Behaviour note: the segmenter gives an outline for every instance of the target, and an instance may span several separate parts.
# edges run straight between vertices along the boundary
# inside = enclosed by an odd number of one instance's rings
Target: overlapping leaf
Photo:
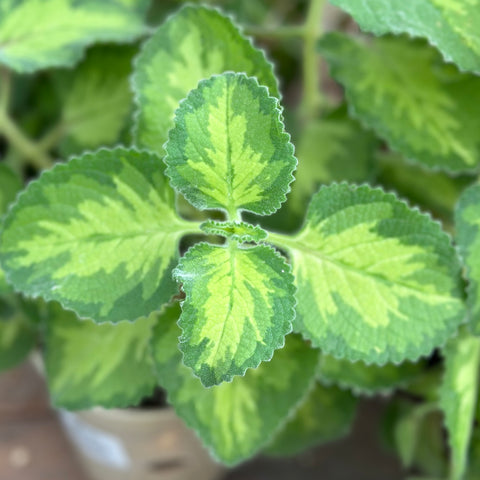
[[[480,0],[428,0],[416,1],[394,0],[330,0],[333,4],[338,6],[350,13],[364,30],[380,35],[387,33],[406,33],[414,37],[425,37],[442,52],[446,60],[455,62],[461,69],[480,73],[480,38],[478,34],[480,27]]]
[[[449,433],[449,442],[451,449],[451,480],[461,480],[465,472],[467,461],[467,454],[474,421],[477,397],[477,388],[479,373],[480,351],[480,340],[463,331],[457,338],[450,340],[444,352],[446,369],[440,396],[440,404],[445,415],[445,424]]]
[[[367,365],[362,362],[351,362],[341,359],[337,359],[331,356],[323,355],[321,359],[319,377],[323,383],[338,385],[343,388],[348,388],[357,394],[373,395],[376,394],[388,394],[394,389],[406,385],[410,382],[418,377],[423,370],[425,366],[423,362],[414,363],[406,362],[400,365],[387,364],[383,366],[373,365]]]
[[[182,305],[182,313],[179,323],[183,330],[180,347],[184,354],[184,364],[190,366],[206,387],[230,380],[236,375],[243,375],[247,368],[258,366],[261,361],[270,360],[275,349],[283,346],[285,335],[291,331],[295,305],[293,279],[290,269],[281,256],[268,246],[242,247],[235,242],[230,242],[225,246],[216,246],[204,243],[197,245],[188,251],[174,271],[174,276],[182,285],[186,298]]]
[[[458,243],[461,255],[467,268],[467,276],[469,281],[468,294],[468,303],[470,311],[470,323],[475,334],[480,334],[480,185],[475,184],[465,190],[460,197],[455,212],[456,239]]]
[[[137,2],[122,0],[111,0],[100,2],[93,0],[0,0],[0,62],[19,72],[31,72],[39,69],[57,66],[70,66],[80,59],[85,46],[100,41],[109,41],[122,42],[129,41],[147,32],[142,20],[149,3],[145,1]]]
[[[277,82],[270,63],[266,60],[263,52],[254,48],[248,39],[244,38],[230,20],[217,11],[205,7],[187,6],[169,18],[146,44],[136,63],[134,79],[134,87],[137,97],[138,113],[136,129],[136,144],[163,154],[162,146],[167,139],[167,132],[173,125],[174,112],[181,100],[186,97],[188,92],[197,86],[199,80],[228,71],[244,72],[248,75],[257,77],[260,84],[268,87],[272,95],[278,96]]]
[[[244,222],[220,222],[212,220],[208,220],[200,225],[201,230],[210,235],[218,235],[233,240],[241,242],[259,242],[265,240],[268,236],[267,232],[260,227],[256,225],[255,226]]]
[[[299,453],[307,448],[337,439],[345,435],[349,432],[356,410],[357,399],[350,393],[335,387],[326,387],[317,383],[308,395],[294,416],[290,419],[266,450],[267,454],[278,456],[291,455]]]
[[[62,115],[61,126],[64,139],[61,146],[62,152],[70,154],[86,149],[93,149],[102,146],[112,145],[118,141],[121,131],[126,126],[128,117],[132,110],[133,100],[129,85],[129,76],[131,72],[131,62],[136,49],[130,46],[101,46],[90,50],[85,60],[73,71],[60,72],[59,79],[62,101]]]
[[[93,406],[114,407],[128,407],[136,404],[144,397],[151,394],[156,384],[153,360],[150,347],[153,325],[156,319],[155,315],[146,319],[139,319],[133,323],[127,322],[99,325],[89,320],[80,320],[71,312],[67,312],[56,305],[50,305],[45,338],[45,361],[47,377],[51,398],[56,407],[71,409],[85,409]]]
[[[297,289],[297,316],[293,327],[327,353],[353,361],[362,360],[367,363],[401,362],[407,359],[414,360],[431,352],[434,347],[442,344],[455,330],[465,316],[460,279],[460,265],[448,236],[429,217],[410,209],[393,195],[367,186],[357,187],[344,184],[338,184],[323,188],[313,197],[303,229],[293,238],[270,234],[269,239],[288,249],[292,261]]]
[[[43,174],[39,180],[31,183],[6,218],[0,248],[2,265],[13,285],[30,296],[41,296],[48,300],[56,300],[83,317],[92,318],[98,322],[128,319],[133,320],[160,308],[176,290],[170,274],[177,257],[177,245],[179,238],[190,225],[176,216],[173,205],[174,195],[166,183],[160,158],[146,153],[118,148],[114,150],[103,150],[74,159]]]
[[[352,113],[368,127],[372,128],[395,149],[408,158],[429,167],[458,172],[477,169],[480,163],[480,143],[478,139],[480,120],[475,107],[480,101],[480,78],[475,75],[460,73],[454,66],[442,64],[437,51],[422,41],[415,42],[403,37],[390,37],[375,39],[369,41],[355,40],[341,34],[336,33],[325,36],[320,42],[320,50],[330,64],[333,76],[345,87],[346,94]]]
[[[255,370],[249,370],[244,377],[237,377],[231,382],[205,389],[200,381],[192,376],[190,370],[182,364],[181,354],[176,346],[176,340],[180,332],[176,322],[180,313],[179,305],[174,305],[165,311],[156,327],[154,337],[154,352],[159,382],[168,391],[168,400],[188,426],[194,429],[206,445],[219,460],[231,465],[246,459],[261,449],[281,426],[291,412],[307,394],[312,385],[318,360],[318,352],[312,349],[297,336],[289,335],[286,340],[285,348],[276,352],[272,360],[261,365]]]
[[[256,79],[247,77],[243,74],[226,73],[200,82],[198,88],[190,92],[176,112],[175,126],[169,133],[169,139],[166,145],[166,173],[171,179],[172,185],[186,197],[193,205],[201,210],[219,208],[227,211],[232,220],[236,218],[238,210],[244,210],[263,215],[273,213],[285,200],[289,185],[293,180],[292,173],[296,165],[293,146],[289,141],[289,135],[285,133],[277,98],[269,96],[266,88],[259,85]]]

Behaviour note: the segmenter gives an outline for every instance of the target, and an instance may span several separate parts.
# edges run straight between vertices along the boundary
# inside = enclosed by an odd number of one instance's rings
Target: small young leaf
[[[273,441],[266,449],[267,454],[276,456],[295,455],[310,447],[335,440],[348,434],[355,415],[357,402],[356,398],[350,393],[335,387],[326,387],[317,383],[295,414],[275,437]]]
[[[326,353],[353,361],[362,360],[367,363],[401,362],[405,360],[415,360],[422,355],[426,355],[452,335],[465,315],[460,278],[460,264],[448,236],[429,217],[411,209],[393,195],[367,186],[357,187],[344,184],[336,184],[323,188],[313,197],[303,229],[293,238],[270,233],[269,239],[287,248],[291,258],[297,287],[297,316],[293,327]]]
[[[69,154],[76,153],[85,149],[91,149],[115,144],[118,140],[121,130],[126,126],[128,117],[132,109],[133,99],[129,86],[129,76],[131,72],[131,62],[136,49],[130,46],[102,46],[91,49],[88,53],[86,58],[77,69],[70,71],[63,71],[58,76],[60,87],[63,107],[61,125],[65,139],[61,145],[62,152]]]
[[[126,0],[112,0],[100,2],[93,0],[0,0],[0,62],[21,73],[29,73],[39,69],[58,66],[71,66],[79,60],[85,47],[95,42],[102,41],[126,42],[146,33],[146,28],[142,22],[148,3],[142,0],[140,3]]]
[[[472,336],[463,331],[458,337],[450,340],[444,351],[446,370],[440,393],[440,405],[445,415],[445,424],[449,433],[449,442],[451,449],[451,480],[461,480],[464,475],[467,463],[467,454],[474,420],[477,397],[477,386],[479,374],[480,350],[480,339]]]
[[[319,378],[324,383],[337,385],[343,388],[349,388],[356,394],[372,395],[379,394],[387,394],[399,387],[406,385],[420,375],[424,368],[424,362],[414,363],[406,362],[399,365],[388,364],[383,366],[373,365],[367,365],[362,362],[351,362],[341,359],[336,359],[332,356],[324,355],[321,357]]]
[[[237,377],[231,382],[205,389],[200,381],[191,375],[191,371],[182,364],[181,354],[176,347],[176,341],[180,331],[176,323],[180,310],[177,304],[165,310],[155,329],[154,336],[154,352],[159,382],[168,391],[168,400],[174,407],[177,413],[189,427],[194,429],[216,458],[229,465],[235,464],[252,456],[264,446],[311,389],[318,361],[318,351],[313,350],[296,335],[288,335],[284,349],[277,351],[271,361],[261,364],[258,369],[248,371],[244,377]]]
[[[476,107],[480,101],[480,78],[475,75],[459,73],[455,66],[442,64],[437,51],[422,41],[415,42],[403,37],[373,39],[367,42],[353,39],[338,33],[326,35],[320,42],[320,50],[330,64],[332,74],[345,88],[348,101],[353,115],[387,141],[391,147],[410,159],[429,167],[458,172],[478,169],[480,161],[480,144],[478,140],[480,121]]]
[[[225,247],[201,243],[189,250],[174,271],[174,276],[182,285],[186,298],[182,305],[182,314],[178,323],[183,330],[179,348],[184,352],[184,363],[192,369],[206,387],[230,380],[236,375],[243,375],[248,368],[255,368],[263,361],[270,360],[275,349],[283,346],[285,335],[291,331],[295,305],[293,279],[289,267],[281,256],[268,246],[258,246],[250,248],[242,248],[235,242],[230,242]]]
[[[472,329],[475,334],[480,334],[480,209],[480,184],[475,184],[464,190],[461,195],[455,211],[455,215],[456,237],[461,255],[467,268],[467,276],[469,281],[467,301],[470,311],[470,322]]]
[[[135,406],[142,398],[152,393],[156,383],[153,360],[151,355],[150,342],[155,316],[145,319],[139,319],[133,323],[123,322],[114,325],[110,324],[98,325],[89,320],[80,320],[72,313],[61,309],[57,304],[49,305],[50,316],[47,320],[45,342],[45,360],[48,384],[52,400],[56,407],[71,409],[83,409],[99,406],[110,408]]]
[[[266,231],[261,228],[261,227],[242,222],[220,222],[212,220],[208,220],[200,225],[201,230],[210,235],[217,235],[241,242],[259,242],[265,240],[268,235]]]
[[[166,145],[166,173],[171,179],[172,186],[182,193],[193,205],[201,210],[218,208],[226,210],[233,219],[239,209],[263,215],[272,214],[285,200],[289,185],[293,180],[292,173],[296,166],[293,146],[284,130],[278,99],[269,96],[266,88],[259,85],[256,79],[247,77],[243,74],[226,73],[200,82],[198,88],[190,92],[176,112],[175,126],[169,133],[169,139]]]
[[[215,10],[198,6],[187,6],[180,10],[166,21],[146,44],[136,62],[133,84],[138,108],[136,132],[136,144],[150,149],[163,155],[163,145],[167,138],[167,133],[173,125],[174,112],[181,100],[186,97],[188,92],[197,86],[199,80],[228,71],[244,72],[249,75],[257,77],[260,84],[268,87],[271,95],[278,96],[277,82],[271,65],[265,58],[263,52],[254,48],[248,39],[244,38],[230,20]]]
[[[176,290],[170,274],[178,256],[177,243],[188,225],[174,213],[174,193],[166,183],[160,158],[147,153],[119,148],[84,155],[43,174],[38,181],[32,182],[6,217],[0,245],[0,259],[10,281],[18,289],[31,296],[41,296],[48,300],[56,300],[82,317],[91,318],[99,322],[108,321],[133,320],[159,309]]]
[[[331,0],[331,3],[340,7],[350,13],[359,24],[362,29],[380,36],[388,32],[396,34],[406,33],[413,37],[422,37],[426,38],[443,53],[445,59],[456,63],[461,69],[480,73],[480,39],[478,35],[480,28],[480,2],[476,0],[423,0],[419,2],[400,0]]]

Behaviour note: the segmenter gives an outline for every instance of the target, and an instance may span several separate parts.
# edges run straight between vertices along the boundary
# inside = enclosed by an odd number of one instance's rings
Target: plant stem
[[[303,96],[300,111],[305,122],[316,117],[319,109],[323,106],[324,100],[320,90],[321,73],[320,68],[319,58],[316,52],[316,43],[318,38],[321,34],[321,22],[323,9],[325,0],[310,0],[310,4],[304,28],[303,59]]]
[[[33,164],[38,169],[50,168],[53,162],[50,158],[39,145],[27,137],[18,127],[9,115],[9,109],[12,87],[12,83],[11,72],[5,68],[0,67],[0,134],[4,135],[8,142]]]

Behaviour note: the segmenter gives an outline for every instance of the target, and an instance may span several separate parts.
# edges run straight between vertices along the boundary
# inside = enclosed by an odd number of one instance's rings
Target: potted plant
[[[47,375],[54,404],[73,409],[134,405],[161,384],[178,416],[195,432],[217,460],[232,466],[260,452],[285,456],[346,433],[354,416],[355,395],[404,391],[392,399],[385,424],[387,441],[398,451],[407,469],[435,477],[476,478],[477,433],[474,427],[480,345],[477,337],[478,229],[479,186],[475,183],[480,154],[477,132],[480,50],[475,40],[478,4],[464,0],[455,7],[431,0],[419,6],[380,0],[332,0],[376,38],[362,33],[322,32],[323,0],[310,1],[303,25],[250,25],[248,32],[271,42],[302,38],[303,97],[295,109],[283,110],[279,86],[270,61],[223,13],[210,7],[187,5],[168,16],[135,56],[131,85],[136,99],[131,144],[78,153],[40,174],[16,199],[4,218],[0,241],[0,261],[8,284],[29,297],[51,302],[32,306],[43,328]],[[96,40],[124,41],[145,33],[143,23],[124,20],[141,18],[148,5],[117,0],[101,7],[87,2],[65,3],[81,22],[66,35],[32,46],[0,23],[0,61],[5,63],[0,131],[22,156],[43,169],[52,149],[92,148],[122,138],[122,126],[116,99],[117,72],[111,84],[99,80],[98,62],[106,64],[101,48],[88,52],[98,63],[56,76],[57,90],[71,99],[59,125],[36,144],[23,137],[8,113],[10,69],[22,72],[74,63],[84,45]],[[334,87],[320,88],[319,53],[329,65],[331,76],[343,86],[345,104],[336,104]],[[4,8],[3,17],[13,24],[20,14],[35,16],[31,2]],[[90,101],[99,110],[79,129],[72,120]],[[443,412],[450,448],[448,468],[439,412]],[[105,115],[116,127],[104,132]],[[74,433],[83,427],[67,416]],[[276,14],[296,15],[292,6]]]

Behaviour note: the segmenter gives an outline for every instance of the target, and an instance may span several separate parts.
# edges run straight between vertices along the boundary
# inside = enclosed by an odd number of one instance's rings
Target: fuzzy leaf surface
[[[479,211],[480,203],[480,185],[474,184],[463,191],[460,197],[455,210],[455,216],[456,238],[462,258],[467,268],[466,274],[469,281],[467,300],[470,312],[470,322],[472,330],[476,335],[480,334],[480,215]]]
[[[445,416],[445,424],[449,434],[449,442],[451,450],[451,480],[462,480],[467,466],[467,457],[476,409],[480,355],[480,339],[472,336],[465,331],[460,333],[458,337],[451,339],[444,350],[445,364],[445,374],[440,391],[440,404]]]
[[[277,351],[271,361],[261,364],[257,369],[248,371],[244,377],[235,377],[232,382],[209,388],[205,388],[198,379],[192,376],[190,369],[183,365],[181,353],[175,343],[181,331],[176,324],[180,311],[178,304],[166,309],[155,328],[154,339],[154,351],[159,383],[168,391],[168,399],[178,414],[190,428],[194,429],[216,458],[229,465],[238,463],[252,456],[268,443],[272,436],[281,426],[293,409],[297,407],[312,386],[318,361],[318,351],[313,350],[296,335],[288,335],[284,349]]]
[[[208,220],[200,225],[201,230],[210,235],[217,235],[241,242],[259,242],[265,240],[268,236],[267,232],[260,227],[256,225],[255,226],[244,222],[220,222],[212,220]]]
[[[424,37],[441,51],[446,60],[454,62],[463,70],[480,73],[480,38],[478,34],[480,27],[480,0],[429,0],[415,1],[393,0],[331,0],[332,4],[336,5],[350,13],[359,24],[362,29],[378,35],[389,33],[399,34],[406,33],[413,37]]]
[[[100,322],[107,321],[133,320],[159,309],[177,289],[170,276],[178,254],[178,240],[188,226],[174,212],[174,193],[167,184],[160,159],[148,153],[119,148],[114,150],[102,150],[76,158],[43,174],[38,181],[32,182],[6,218],[1,239],[0,256],[5,272],[14,286],[30,296],[41,296],[47,300],[56,300],[82,317]]]
[[[271,95],[279,96],[277,82],[271,65],[266,59],[263,52],[254,48],[250,41],[243,36],[229,18],[210,8],[190,5],[183,8],[169,18],[145,45],[136,62],[133,84],[136,95],[137,111],[135,136],[137,145],[153,150],[163,155],[163,145],[167,139],[167,133],[173,125],[174,113],[180,101],[186,97],[188,92],[196,87],[200,80],[227,71],[244,72],[248,75],[257,77],[260,84],[268,87]]]
[[[72,66],[80,59],[85,47],[96,42],[126,42],[132,40],[147,32],[142,19],[149,4],[143,1],[137,2],[122,0],[111,0],[99,2],[94,0],[0,0],[0,62],[21,73],[29,73],[39,69],[62,66]]]
[[[480,128],[480,118],[476,113],[475,107],[480,101],[480,78],[476,75],[461,73],[452,65],[443,64],[437,51],[422,41],[413,41],[403,37],[390,37],[368,40],[354,39],[338,33],[326,35],[319,43],[320,50],[330,65],[332,74],[345,88],[346,95],[352,114],[388,142],[391,147],[408,158],[425,166],[454,172],[458,172],[478,169],[480,161],[480,143],[477,134]]]
[[[57,304],[49,306],[50,314],[46,323],[45,344],[45,363],[50,394],[55,407],[73,410],[90,408],[96,406],[111,408],[129,407],[135,405],[144,397],[151,394],[156,384],[153,359],[151,354],[150,345],[152,330],[156,317],[143,318],[133,322],[125,322],[99,325],[89,320],[79,320],[73,313],[62,310]]]
[[[328,355],[323,355],[321,359],[319,377],[323,383],[338,385],[343,388],[349,388],[356,394],[372,395],[379,394],[387,394],[399,387],[407,385],[409,382],[417,378],[422,373],[424,366],[423,362],[414,363],[406,362],[399,365],[387,364],[383,366],[373,365],[367,365],[362,362],[352,362],[342,359],[337,359]]]
[[[291,331],[295,304],[293,279],[290,268],[281,256],[268,246],[241,247],[234,241],[225,246],[219,246],[202,243],[190,249],[180,261],[179,265],[174,271],[174,277],[182,285],[186,298],[182,305],[182,314],[178,323],[183,331],[180,341],[180,348],[184,354],[184,363],[192,369],[206,387],[230,380],[236,375],[243,375],[248,368],[255,368],[263,361],[270,360],[275,349],[283,346],[285,335]]]
[[[451,336],[465,315],[460,278],[460,263],[448,236],[427,216],[409,207],[393,195],[367,186],[358,187],[345,184],[335,184],[321,189],[312,199],[303,228],[294,238],[269,234],[273,242],[288,248],[297,287],[297,315],[293,327],[326,353],[353,361],[362,360],[367,363],[383,364],[387,362],[398,363],[408,359],[415,360],[422,355],[426,355]]]
[[[276,456],[295,455],[308,448],[340,438],[349,433],[356,411],[357,399],[350,393],[335,387],[326,387],[317,383],[298,409],[296,413],[286,424],[266,450],[267,454]]]
[[[85,149],[91,149],[115,144],[119,139],[122,129],[126,127],[127,121],[133,107],[133,99],[129,84],[129,76],[131,72],[131,61],[137,50],[130,46],[100,46],[90,50],[86,58],[74,71],[62,71],[58,78],[61,83],[62,117],[62,132],[65,138],[61,145],[62,153],[67,154],[77,153]]]
[[[225,210],[235,218],[237,210],[245,210],[262,215],[274,213],[285,200],[289,185],[293,180],[292,173],[296,166],[293,146],[285,132],[278,100],[269,96],[266,88],[259,85],[256,79],[247,77],[243,74],[225,73],[200,82],[198,88],[190,92],[176,112],[175,126],[169,133],[169,139],[166,145],[166,174],[170,177],[172,186],[182,193],[199,210],[219,208]]]

